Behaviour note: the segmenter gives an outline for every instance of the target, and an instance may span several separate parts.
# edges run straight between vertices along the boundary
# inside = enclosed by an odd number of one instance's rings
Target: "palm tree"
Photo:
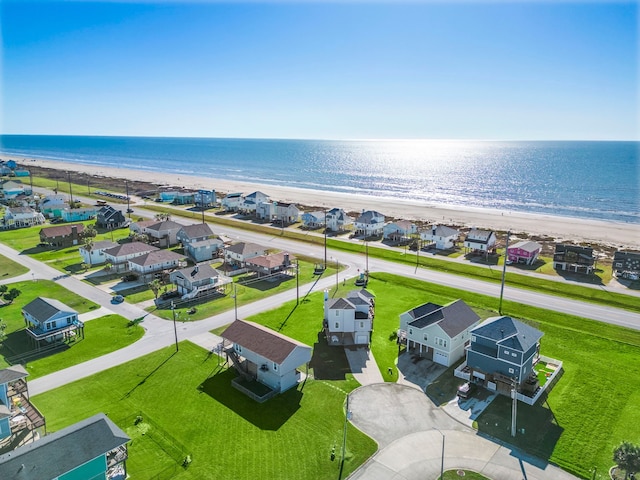
[[[97,235],[97,231],[94,224],[89,224],[83,233],[84,238],[95,238]]]
[[[158,279],[154,279],[149,283],[149,287],[152,291],[154,294],[156,300],[158,297],[159,292],[162,286],[162,282]]]
[[[83,245],[84,249],[88,252],[89,264],[89,268],[91,268],[92,264],[91,258],[92,254],[93,244],[94,246],[93,237],[89,236],[85,236],[84,238]]]
[[[623,441],[619,446],[614,449],[613,454],[613,461],[617,464],[619,468],[625,471],[625,479],[629,478],[629,476],[640,471],[640,446],[635,445],[627,441]]]

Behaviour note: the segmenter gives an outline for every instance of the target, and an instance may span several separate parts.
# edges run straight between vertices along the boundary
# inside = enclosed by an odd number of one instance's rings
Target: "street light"
[[[234,297],[233,295],[234,301],[234,306],[235,316],[235,320],[238,320],[237,305],[237,283],[234,282]]]
[[[504,287],[505,283],[506,269],[508,258],[508,249],[509,243],[510,231],[507,232],[505,251],[505,255],[502,274],[500,294],[499,305],[499,314],[502,314],[502,306]]]
[[[179,350],[177,334],[176,320],[175,305],[172,299],[171,303],[171,307],[173,316],[173,320],[174,330],[175,340],[176,352],[180,351]]]
[[[440,430],[436,428],[435,430],[442,436],[442,442],[441,463],[441,473],[439,479],[439,480],[443,480],[444,476],[444,461],[445,441],[445,436]]]

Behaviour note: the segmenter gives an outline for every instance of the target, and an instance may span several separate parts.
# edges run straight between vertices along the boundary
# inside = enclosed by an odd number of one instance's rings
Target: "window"
[[[364,323],[362,320],[360,323],[360,328],[364,328]]]
[[[278,370],[278,364],[274,362],[273,365],[273,370],[276,371]]]
[[[70,325],[72,322],[72,320],[69,316],[67,319],[67,325]]]
[[[413,330],[411,327],[409,330],[409,334],[412,335],[413,334]]]
[[[514,373],[514,369],[512,368],[510,368],[508,369],[509,373],[513,374]]]
[[[476,337],[475,335],[471,335],[471,340],[472,342],[476,342]]]
[[[511,353],[512,357],[517,357],[517,354],[514,352]]]
[[[338,316],[339,315],[339,311],[337,309],[335,312],[335,316]]]
[[[242,351],[242,347],[240,345],[236,344],[235,345],[235,349],[239,352],[241,352]]]
[[[335,322],[335,327],[336,329],[340,327],[340,326],[339,322]]]
[[[445,347],[447,347],[447,342],[445,339],[443,342],[443,347],[447,348]]]
[[[505,355],[509,355],[509,350],[505,349],[504,352]]]
[[[428,341],[428,334],[425,333],[423,336],[424,341]]]

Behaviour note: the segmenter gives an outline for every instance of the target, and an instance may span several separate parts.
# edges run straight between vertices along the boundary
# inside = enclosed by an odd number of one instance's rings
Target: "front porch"
[[[10,421],[11,434],[0,441],[0,454],[12,450],[21,444],[26,442],[27,437],[32,440],[40,435],[39,429],[46,429],[46,423],[45,418],[34,405],[30,402],[27,384],[24,379],[19,379],[8,384],[7,393],[8,403],[7,407],[10,415]]]

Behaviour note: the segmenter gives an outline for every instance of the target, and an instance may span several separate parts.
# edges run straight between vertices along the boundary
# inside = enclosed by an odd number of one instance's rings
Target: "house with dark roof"
[[[465,347],[470,343],[470,331],[479,324],[480,318],[465,302],[459,299],[443,306],[430,302],[426,303],[400,314],[400,325],[398,336],[400,343],[405,344],[408,352],[428,359],[447,367],[452,365],[464,356]]]
[[[217,256],[219,251],[223,248],[224,244],[219,238],[215,237],[209,225],[205,223],[183,226],[178,232],[176,236],[177,240],[181,243],[184,249],[185,253],[197,263],[207,261]]]
[[[44,297],[37,297],[22,308],[22,314],[25,320],[26,332],[36,345],[39,348],[42,342],[51,343],[64,340],[77,335],[83,338],[84,332],[84,326],[78,317],[78,312],[74,310],[58,300]]]
[[[614,276],[621,278],[625,278],[637,281],[640,276],[640,252],[630,251],[615,251],[612,266]]]
[[[81,245],[79,248],[79,252],[82,258],[83,263],[90,265],[98,265],[106,263],[106,258],[104,251],[118,246],[118,243],[107,240],[93,242],[91,245]]]
[[[447,250],[454,249],[461,233],[456,229],[443,225],[432,225],[420,233],[420,238],[425,247],[434,246],[439,250]]]
[[[407,220],[400,220],[398,221],[390,222],[383,226],[383,238],[393,242],[403,242],[409,240],[418,233],[416,225],[414,223]]]
[[[159,250],[158,247],[141,242],[128,242],[109,249],[104,249],[105,261],[110,264],[111,269],[116,272],[123,272],[129,270],[129,260],[130,260],[138,256],[146,254],[150,252]]]
[[[232,279],[212,267],[208,264],[200,264],[192,267],[185,268],[171,272],[170,277],[170,282],[176,286],[178,291],[184,300],[196,298],[196,297],[209,295],[215,292],[223,294],[225,289],[225,285],[232,283]]]
[[[311,347],[256,323],[236,319],[220,336],[231,344],[225,350],[227,357],[233,364],[240,376],[231,383],[237,388],[258,401],[263,401],[273,395],[295,387],[302,378],[299,368],[309,363],[311,359],[312,351]],[[260,396],[243,386],[243,383],[255,381],[268,387],[270,391]]]
[[[354,219],[347,214],[343,209],[339,208],[333,208],[327,212],[326,217],[326,226],[328,230],[335,232],[340,232],[347,231],[352,229],[354,225]]]
[[[355,234],[366,237],[379,236],[383,234],[385,218],[384,215],[376,211],[363,211],[355,221]]]
[[[0,448],[9,447],[15,438],[24,437],[27,432],[33,433],[38,432],[45,426],[45,418],[30,401],[26,378],[28,374],[25,368],[21,365],[12,365],[0,371]],[[0,468],[0,478],[12,478],[2,476]]]
[[[245,260],[245,266],[248,270],[256,273],[260,276],[267,275],[272,275],[281,272],[286,272],[292,268],[292,261],[296,259],[287,252],[279,252],[271,254],[253,257]]]
[[[507,256],[507,260],[512,263],[531,265],[536,261],[542,248],[540,244],[534,241],[524,240],[508,247]]]
[[[166,271],[170,271],[180,267],[184,259],[184,255],[181,255],[169,250],[165,250],[157,249],[135,257],[128,260],[128,264],[129,271],[138,275],[146,280],[150,279],[152,275]]]
[[[493,250],[496,244],[497,238],[494,231],[475,229],[471,229],[468,233],[464,241],[464,246],[468,252],[485,254]]]
[[[328,344],[332,346],[369,345],[375,314],[375,304],[374,295],[365,289],[351,290],[346,296],[330,299],[327,291],[324,292],[324,313],[323,328]]]
[[[243,194],[239,192],[234,193],[230,193],[225,196],[221,201],[221,205],[224,210],[230,212],[234,212],[239,210],[239,207],[242,202]]]
[[[466,364],[471,380],[492,390],[504,394],[509,395],[515,386],[519,391],[527,384],[532,391],[537,387],[537,375],[534,369],[534,365],[538,358],[540,347],[540,340],[543,335],[541,331],[509,316],[491,317],[471,331],[471,341],[466,353]]]
[[[96,479],[124,480],[127,476],[126,461],[128,457],[127,444],[130,438],[104,414],[100,413],[82,421],[43,437],[31,443],[25,444],[10,452],[0,455],[0,478],[18,480],[39,480]]]
[[[84,231],[84,225],[80,223],[81,224],[59,225],[50,227],[42,228],[39,233],[41,243],[45,243],[50,246],[59,247],[67,247],[80,244],[82,240],[82,235]]]
[[[595,258],[593,252],[593,248],[567,244],[556,244],[553,260],[553,268],[557,270],[588,275],[594,272]]]
[[[244,267],[247,260],[258,256],[266,255],[267,248],[250,242],[240,242],[226,247],[225,252],[225,262],[230,265],[242,268]]]
[[[98,228],[102,228],[110,230],[120,228],[126,224],[127,220],[122,211],[116,209],[110,205],[105,205],[98,210],[96,217],[96,225]]]

